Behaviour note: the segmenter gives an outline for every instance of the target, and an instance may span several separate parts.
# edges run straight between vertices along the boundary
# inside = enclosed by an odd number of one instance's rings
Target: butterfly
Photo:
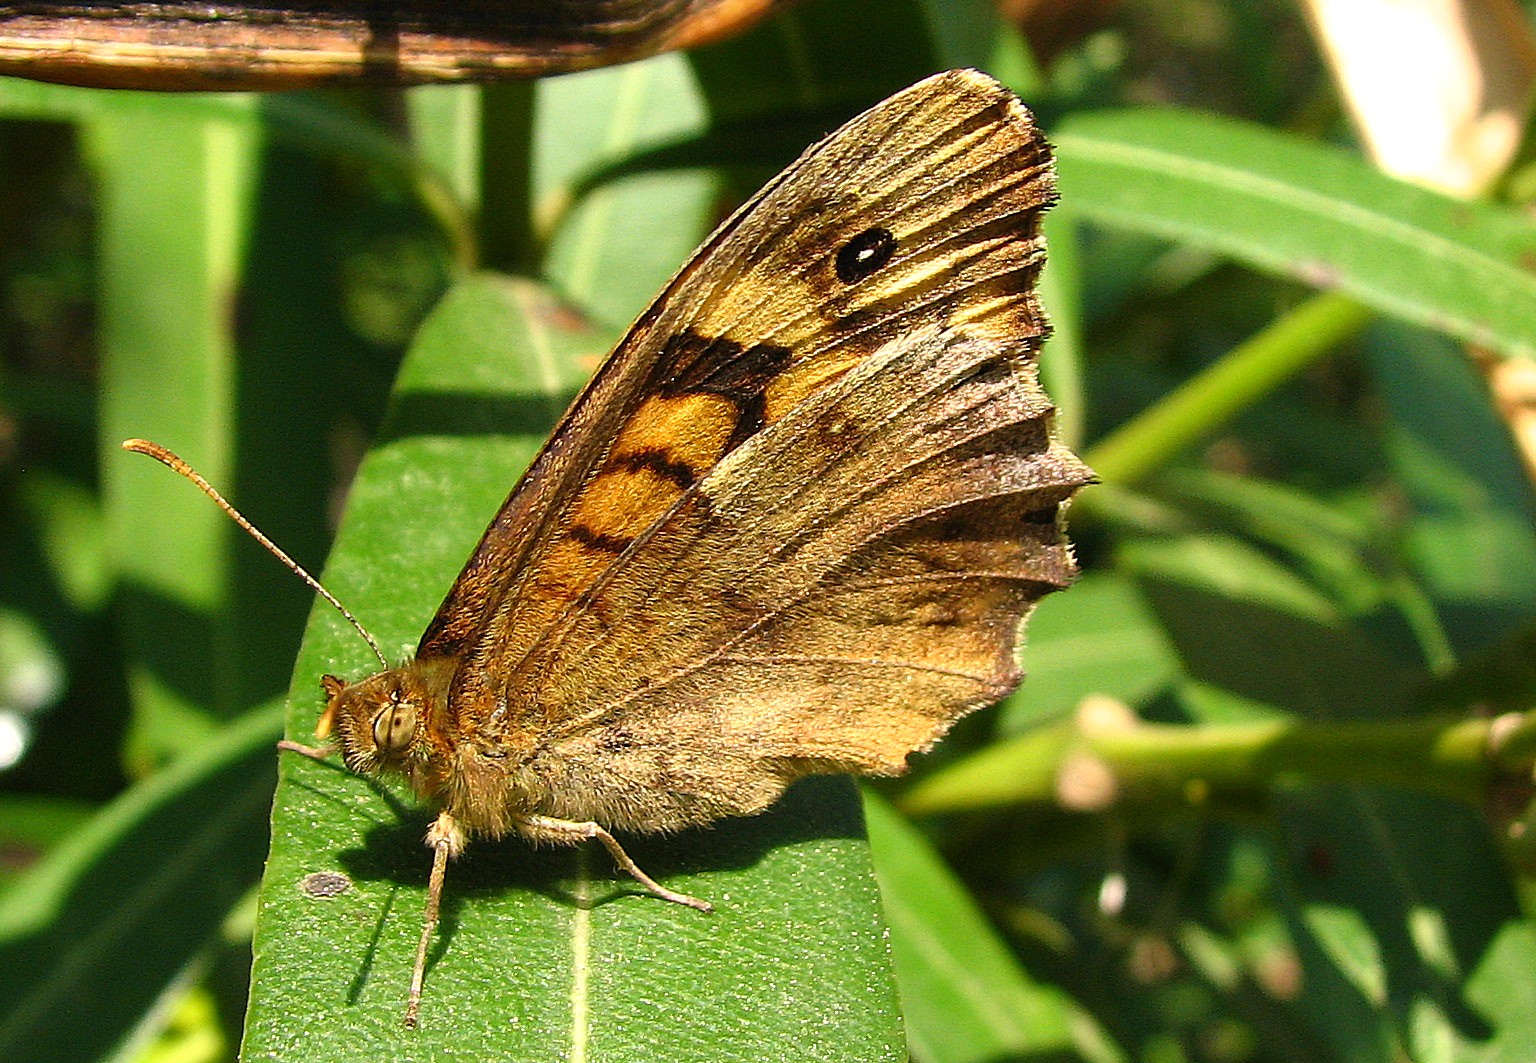
[[[599,840],[623,869],[657,897],[708,911],[708,902],[667,889],[637,866],[611,832],[663,833],[766,810],[795,779],[822,773],[897,774],[963,715],[1002,698],[1021,681],[1015,641],[1036,600],[1071,583],[1077,568],[1062,529],[1063,507],[1092,474],[1053,433],[1053,406],[1037,383],[1036,359],[1049,330],[1034,289],[1046,257],[1040,219],[1056,197],[1051,152],[1026,109],[1004,86],[973,70],[938,74],[886,99],[810,148],[713,233],[628,332],[575,401],[477,544],[408,662],[352,682],[325,675],[326,705],[316,729],[358,773],[400,773],[438,814],[425,839],[435,856],[405,1019],[414,1024],[448,864],[473,839],[517,835],[539,844]],[[285,748],[318,757],[328,751],[285,741]]]

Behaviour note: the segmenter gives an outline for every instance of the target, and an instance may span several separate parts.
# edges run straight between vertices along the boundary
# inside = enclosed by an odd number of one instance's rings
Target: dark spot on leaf
[[[301,891],[312,898],[321,899],[331,898],[347,891],[352,885],[351,878],[339,872],[324,871],[307,874],[299,883]]]

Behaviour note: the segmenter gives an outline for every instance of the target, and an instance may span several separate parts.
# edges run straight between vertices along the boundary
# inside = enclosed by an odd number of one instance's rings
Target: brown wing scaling
[[[496,676],[496,695],[543,743],[533,762],[561,804],[549,813],[640,828],[700,822],[762,808],[800,774],[833,771],[897,773],[909,752],[929,746],[958,716],[1007,694],[1021,678],[1013,653],[1020,624],[1037,598],[1070,582],[1075,569],[1057,520],[1061,506],[1090,473],[1050,436],[1050,411],[1025,353],[931,327],[891,343],[726,458],[646,534],[626,548],[575,608],[567,609],[518,669]],[[571,777],[599,764],[591,779]]]
[[[1021,105],[990,78],[964,71],[937,76],[889,99],[808,151],[712,237],[626,337],[571,411],[491,527],[422,641],[421,657],[466,655],[452,687],[451,713],[458,734],[518,737],[555,728],[588,728],[621,712],[652,719],[656,705],[692,703],[695,684],[745,682],[744,706],[781,687],[785,702],[812,711],[797,689],[886,691],[851,698],[871,710],[922,680],[950,691],[921,705],[928,722],[904,725],[869,749],[774,751],[774,779],[833,764],[889,771],[962,710],[995,698],[1016,681],[1010,653],[1023,602],[1064,581],[1070,566],[1053,514],[1084,472],[1048,442],[1047,405],[1034,383],[1031,359],[1046,328],[1032,289],[1044,255],[1038,218],[1054,197],[1049,151]],[[892,617],[920,598],[915,616],[950,617],[936,657],[852,653],[851,644],[911,627],[869,620],[878,600]],[[925,457],[944,426],[925,422],[966,391],[952,363],[980,359],[962,372],[996,381],[983,413],[954,414],[985,432]],[[769,652],[801,638],[836,636],[836,651]],[[977,571],[932,570],[969,549],[985,553]],[[1048,493],[1021,503],[1018,486],[1035,476]],[[841,529],[844,539],[805,538],[824,529]],[[1048,519],[1015,527],[1024,513],[1048,513]],[[912,531],[923,520],[954,533]],[[857,379],[867,395],[850,396],[846,382]],[[604,649],[639,640],[622,657]],[[897,750],[896,733],[920,736]],[[977,494],[973,484],[1012,485]]]
[[[488,529],[420,642],[420,657],[456,657],[475,647],[482,660],[496,649],[488,621],[508,603],[513,585],[540,582],[533,569],[561,568],[561,558],[533,561],[534,549],[587,522],[571,514],[576,495],[590,484],[612,442],[654,451],[660,439],[694,470],[706,469],[741,438],[742,415],[726,396],[707,391],[692,402],[656,392],[656,384],[700,370],[698,343],[721,374],[761,386],[764,424],[874,350],[882,341],[924,323],[967,322],[973,334],[1010,341],[1039,334],[1045,327],[1031,287],[1042,258],[1037,221],[1055,195],[1049,151],[1026,111],[1006,89],[975,71],[952,71],[926,80],[884,101],[806,152],[714,233],[631,330],[571,409]],[[848,247],[859,248],[873,229],[885,229],[895,242],[876,273],[849,284],[838,273]],[[654,518],[672,501],[664,494],[645,500],[647,480],[631,476],[629,487],[605,485],[606,492],[637,496],[620,513],[632,515],[641,504]],[[600,560],[584,559],[559,584],[575,592]],[[743,352],[761,361],[751,373],[725,367]],[[531,618],[495,628],[538,626]],[[777,377],[762,366],[772,359]]]

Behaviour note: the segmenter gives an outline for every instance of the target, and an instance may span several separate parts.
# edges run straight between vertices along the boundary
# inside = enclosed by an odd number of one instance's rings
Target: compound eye
[[[372,728],[374,741],[380,752],[386,755],[398,755],[409,748],[416,734],[418,723],[415,708],[411,703],[392,700],[390,704],[382,709],[374,719]]]

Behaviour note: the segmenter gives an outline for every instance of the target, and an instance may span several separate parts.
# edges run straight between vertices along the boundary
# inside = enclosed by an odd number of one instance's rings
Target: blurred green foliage
[[[249,1059],[454,1058],[881,1059],[897,1054],[896,1005],[919,1063],[1045,1060],[1393,1062],[1528,1059],[1536,1034],[1528,801],[1536,600],[1536,493],[1468,344],[1495,359],[1533,356],[1536,231],[1515,204],[1457,203],[1380,177],[1361,156],[1291,4],[1134,3],[1042,60],[980,0],[810,0],[740,39],[685,55],[529,85],[247,96],[151,96],[0,82],[0,841],[0,1059],[228,1059],[240,1041],[256,922]],[[726,209],[838,121],[927,73],[958,64],[986,67],[1020,91],[1057,145],[1062,179],[1045,290],[1057,328],[1044,367],[1067,434],[1105,478],[1072,511],[1083,581],[1041,605],[1028,630],[1025,687],[997,709],[967,720],[912,776],[867,794],[868,850],[846,785],[809,786],[759,826],[657,846],[654,858],[738,898],[738,918],[705,925],[622,898],[585,916],[583,1012],[573,1010],[569,883],[607,874],[509,843],[466,861],[427,983],[444,1024],[406,1039],[390,1020],[404,986],[425,872],[421,813],[318,764],[285,768],[268,884],[255,918],[283,708],[311,597],[182,481],[115,448],[126,435],[150,436],[184,453],[296,558],[318,568],[359,461],[365,467],[329,575],[393,653],[408,648],[501,493],[595,361]],[[286,720],[296,738],[314,720],[318,672],[364,670],[368,653],[321,612],[293,678]],[[294,875],[345,869],[357,889],[335,906],[299,897]]]

